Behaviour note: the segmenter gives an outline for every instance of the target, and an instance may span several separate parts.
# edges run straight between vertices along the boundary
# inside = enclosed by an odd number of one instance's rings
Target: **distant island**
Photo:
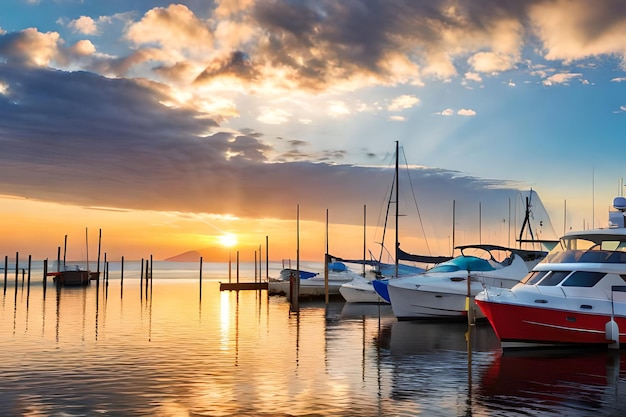
[[[165,261],[178,262],[198,262],[202,255],[204,260],[205,258],[201,253],[201,252],[196,250],[192,250],[164,259]]]

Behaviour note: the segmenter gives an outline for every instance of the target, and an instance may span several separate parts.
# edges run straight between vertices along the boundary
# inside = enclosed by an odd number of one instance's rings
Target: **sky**
[[[99,243],[109,259],[165,258],[196,249],[219,262],[236,251],[244,259],[321,259],[326,250],[337,256],[354,257],[380,252],[383,232],[393,235],[395,214],[383,229],[394,176],[396,140],[400,149],[399,235],[403,249],[418,254],[449,255],[454,245],[476,243],[516,244],[513,240],[523,216],[523,192],[535,191],[531,207],[538,237],[553,238],[568,230],[604,226],[613,197],[623,194],[626,117],[626,3],[620,0],[487,0],[483,1],[349,0],[197,0],[174,3],[149,0],[3,0],[0,11],[0,254],[53,258],[68,235],[68,257],[94,257]]]

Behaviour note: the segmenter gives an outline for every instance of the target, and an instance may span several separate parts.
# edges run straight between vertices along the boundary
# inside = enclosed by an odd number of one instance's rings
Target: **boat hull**
[[[50,273],[48,275],[53,277],[53,281],[58,285],[67,286],[79,286],[88,285],[90,281],[91,272],[86,270],[67,270],[65,271]]]
[[[387,303],[375,290],[371,281],[368,281],[363,278],[356,278],[353,280],[340,286],[339,291],[347,303]]]
[[[409,289],[389,284],[388,289],[393,312],[398,320],[435,319],[466,319],[468,312],[467,307],[468,301],[465,295],[441,292],[422,291],[414,289]],[[475,314],[474,318],[484,318],[475,305],[472,297],[470,301],[469,306]]]
[[[607,323],[611,322],[611,316],[607,314],[593,314],[576,311],[521,305],[479,299],[475,301],[480,309],[490,322],[501,342],[503,349],[543,346],[608,345],[613,343],[607,334]],[[626,343],[626,317],[618,316],[613,319],[617,325],[620,344]]]

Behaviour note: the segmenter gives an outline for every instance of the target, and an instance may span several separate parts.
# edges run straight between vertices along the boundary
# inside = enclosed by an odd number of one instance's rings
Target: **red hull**
[[[534,344],[601,345],[607,345],[613,342],[606,337],[606,324],[611,320],[610,316],[552,309],[533,306],[532,307],[510,304],[489,302],[482,300],[475,300],[491,324],[502,344],[518,342]],[[619,329],[626,330],[626,317],[614,317]],[[620,332],[619,340],[621,344],[626,342],[626,333]]]

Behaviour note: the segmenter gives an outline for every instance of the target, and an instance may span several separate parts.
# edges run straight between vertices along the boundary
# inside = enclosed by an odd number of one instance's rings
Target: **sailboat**
[[[399,142],[396,140],[395,165],[395,174],[393,192],[395,199],[395,253],[393,265],[382,263],[381,260],[366,262],[374,267],[373,271],[375,275],[375,279],[368,279],[364,276],[355,277],[352,281],[341,285],[339,291],[347,302],[358,303],[390,303],[387,291],[387,285],[390,277],[396,278],[400,276],[418,274],[424,272],[425,268],[404,264],[400,264],[399,260],[409,261],[427,264],[439,263],[451,258],[444,257],[413,255],[401,250],[398,239],[399,219]],[[388,206],[392,203],[390,198]],[[382,248],[380,257],[382,259]],[[386,230],[386,220],[384,229]]]
[[[67,235],[65,235],[64,248],[64,255],[61,267],[61,261],[59,258],[56,272],[48,272],[47,275],[52,277],[54,283],[60,286],[85,286],[90,284],[90,280],[98,279],[99,272],[93,272],[89,270],[88,233],[86,228],[86,236],[87,264],[85,269],[79,265],[68,266],[66,263]]]

